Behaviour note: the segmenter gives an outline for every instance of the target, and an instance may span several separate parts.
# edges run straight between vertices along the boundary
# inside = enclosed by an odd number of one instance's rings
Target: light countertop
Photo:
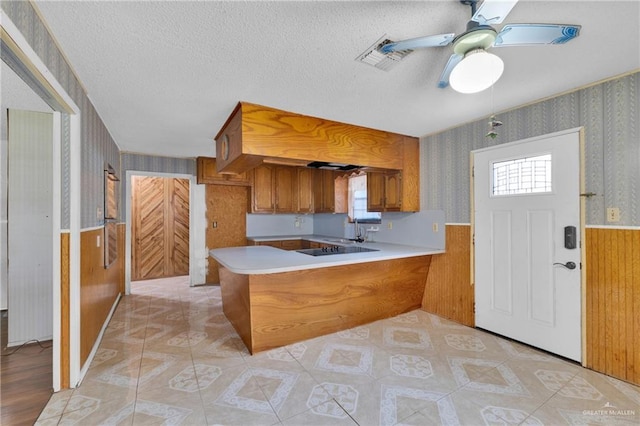
[[[429,255],[444,253],[445,250],[377,242],[357,243],[341,242],[339,237],[303,236],[261,237],[248,238],[257,241],[263,241],[293,239],[302,239],[329,244],[342,245],[349,245],[353,244],[378,251],[347,254],[340,254],[320,256],[316,257],[294,251],[289,251],[267,246],[250,246],[223,248],[210,250],[210,255],[220,263],[232,272],[239,274],[267,274],[328,267],[351,264]]]

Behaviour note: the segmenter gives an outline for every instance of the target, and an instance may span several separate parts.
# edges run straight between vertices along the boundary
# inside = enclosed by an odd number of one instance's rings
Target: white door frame
[[[586,366],[586,277],[587,275],[586,252],[584,245],[585,237],[586,204],[585,185],[585,144],[584,127],[578,127],[548,134],[524,139],[509,143],[523,143],[542,138],[546,138],[579,132],[579,178],[580,200],[579,206],[580,240],[582,245],[580,254],[581,260],[581,332],[582,352],[581,357],[583,366]],[[474,167],[474,154],[473,150],[470,154],[470,213],[471,231],[470,264],[471,284],[475,286],[475,208],[474,190],[475,186]]]
[[[54,113],[53,170],[53,248],[53,348],[52,352],[53,386],[54,391],[59,391],[61,387],[61,373],[60,369],[61,353],[61,296],[60,289],[61,255],[60,251],[61,227],[61,195],[60,191],[61,179],[61,142],[60,138],[61,120],[60,111],[70,114],[70,272],[70,384],[72,388],[77,386],[80,374],[80,214],[80,206],[81,126],[80,109],[49,70],[5,12],[0,10],[0,25],[2,32],[2,40],[8,45],[10,50],[21,62],[35,80],[60,104],[62,110]]]
[[[189,278],[190,286],[205,284],[206,274],[206,266],[203,270],[202,253],[206,244],[205,239],[206,222],[205,209],[205,185],[197,185],[196,176],[188,174],[126,170],[125,175],[125,221],[126,225],[125,236],[125,295],[131,294],[131,280],[132,252],[131,248],[132,230],[132,176],[149,176],[156,177],[188,179],[190,184],[189,197],[189,267]],[[205,266],[207,261],[205,256],[204,262]]]

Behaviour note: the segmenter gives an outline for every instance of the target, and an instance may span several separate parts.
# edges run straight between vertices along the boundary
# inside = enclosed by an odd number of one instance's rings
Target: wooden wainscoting
[[[81,364],[84,365],[94,345],[112,307],[117,297],[124,285],[121,281],[123,276],[124,260],[124,226],[119,224],[118,237],[118,258],[108,269],[104,268],[103,250],[104,246],[102,242],[104,238],[103,228],[81,232],[81,273],[80,277],[81,293],[81,331],[80,354]],[[97,241],[100,237],[101,244],[98,248]]]
[[[640,230],[605,228],[587,228],[585,237],[586,275],[586,367],[640,385]]]
[[[470,265],[470,225],[446,225],[446,253],[432,256],[432,259],[422,304],[423,310],[471,327],[475,327],[474,308],[474,287],[471,283]]]

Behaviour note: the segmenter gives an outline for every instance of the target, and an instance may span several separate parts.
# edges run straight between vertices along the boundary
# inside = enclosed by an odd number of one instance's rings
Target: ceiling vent
[[[390,52],[388,53],[384,53],[380,51],[380,47],[386,44],[393,43],[393,41],[387,39],[385,35],[377,41],[360,55],[355,60],[375,67],[382,70],[387,71],[394,67],[396,65],[405,57],[413,51],[409,49]]]

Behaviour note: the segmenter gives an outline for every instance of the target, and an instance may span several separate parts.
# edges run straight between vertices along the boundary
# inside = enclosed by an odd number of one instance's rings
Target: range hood
[[[342,171],[348,171],[361,168],[363,166],[345,164],[330,162],[313,161],[315,162],[308,163],[306,167],[314,168],[331,170]]]

